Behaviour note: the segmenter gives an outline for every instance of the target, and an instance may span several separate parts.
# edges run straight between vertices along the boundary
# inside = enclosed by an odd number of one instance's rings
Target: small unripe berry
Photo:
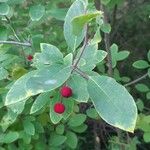
[[[32,55],[28,55],[27,58],[28,61],[32,61],[33,57]]]
[[[59,114],[60,114],[64,113],[65,109],[65,108],[64,104],[60,103],[56,103],[54,106],[54,111]]]
[[[68,98],[72,96],[72,89],[71,88],[67,86],[63,86],[61,89],[61,91],[60,91],[62,96],[66,98]]]

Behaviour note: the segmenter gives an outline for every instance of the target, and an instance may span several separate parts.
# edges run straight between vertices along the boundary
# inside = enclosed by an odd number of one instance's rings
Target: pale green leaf
[[[79,102],[87,102],[89,98],[89,95],[87,89],[87,84],[86,80],[82,77],[78,75],[72,75],[67,82],[67,85],[71,87],[73,92],[72,98]]]
[[[126,131],[133,132],[135,127],[137,116],[137,110],[136,105],[132,97],[124,87],[116,82],[114,79],[106,76],[91,76],[88,83],[88,89],[90,97],[97,111],[102,119],[103,119],[109,124],[113,126],[117,127]]]
[[[35,100],[31,108],[30,113],[31,114],[32,114],[38,111],[44,107],[46,106],[46,105],[50,100],[50,98],[53,93],[54,92],[45,92],[47,93],[43,93],[38,96]]]
[[[78,67],[83,71],[89,71],[93,70],[96,66],[96,64],[100,62],[106,57],[107,53],[105,51],[99,50],[98,51],[98,46],[97,44],[91,45],[93,44],[88,44],[90,45],[87,45],[84,52],[82,56],[82,59],[80,59]],[[78,58],[81,52],[80,50],[77,55],[77,59]],[[85,63],[81,63],[81,61],[83,62]]]
[[[54,65],[49,67],[41,69],[40,70],[31,72],[18,79],[11,88],[6,97],[5,104],[6,105],[8,105],[16,103],[24,100],[34,95],[38,95],[37,94],[46,92],[51,91],[62,85],[69,77],[71,73],[71,67],[69,66],[58,65]]]
[[[5,105],[8,105],[16,103],[24,100],[25,99],[29,98],[30,96],[27,91],[29,90],[26,88],[26,83],[28,79],[36,73],[36,71],[32,71],[18,79],[12,86],[8,93],[7,94],[5,101]]]
[[[87,0],[84,1],[80,0],[76,0],[71,6],[68,11],[65,18],[64,29],[64,33],[65,39],[68,45],[71,49],[71,51],[75,50],[73,49],[79,46],[82,41],[84,37],[84,32],[83,30],[80,36],[78,36],[78,37],[73,34],[72,26],[71,22],[74,17],[84,14],[87,6]]]
[[[71,69],[72,70],[70,66],[56,65],[49,66],[51,67],[41,69],[27,81],[26,86],[26,87],[28,90],[28,95],[32,96],[41,93],[51,91],[57,88],[63,84],[69,77],[71,73]]]
[[[37,68],[41,68],[46,67],[49,65],[56,64],[54,63],[62,64],[63,62],[63,55],[58,48],[50,44],[42,43],[40,45],[41,49],[41,53],[35,53],[33,61],[33,64],[31,64]]]

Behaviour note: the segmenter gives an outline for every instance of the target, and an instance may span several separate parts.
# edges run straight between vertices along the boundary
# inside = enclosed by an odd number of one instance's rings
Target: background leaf
[[[45,7],[40,4],[39,5],[35,5],[30,8],[29,14],[31,18],[32,21],[37,21],[41,19],[45,12]]]

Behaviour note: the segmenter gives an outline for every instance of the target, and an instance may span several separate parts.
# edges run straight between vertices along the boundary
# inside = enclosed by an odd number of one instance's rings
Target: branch
[[[0,44],[9,44],[18,45],[31,47],[31,43],[25,43],[13,41],[0,41]]]
[[[126,87],[136,83],[144,79],[148,76],[148,73],[147,73],[142,76],[124,85]]]
[[[108,75],[112,77],[113,76],[112,61],[110,47],[110,35],[108,33],[104,33],[104,36],[105,48],[108,54],[107,56],[108,68]],[[108,16],[104,5],[102,5],[102,10],[104,13],[104,23],[107,24],[108,22]]]
[[[83,45],[81,49],[81,53],[80,53],[79,57],[73,66],[74,66],[74,69],[76,69],[79,62],[83,54],[88,42],[88,35],[87,37],[88,26],[86,24],[85,29],[85,36]]]
[[[79,74],[84,78],[87,80],[89,79],[89,76],[81,70],[78,68],[74,69],[74,71],[75,71]]]

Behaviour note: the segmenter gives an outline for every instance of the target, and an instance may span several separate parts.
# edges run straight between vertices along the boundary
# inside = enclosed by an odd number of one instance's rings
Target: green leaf
[[[138,91],[142,92],[146,92],[150,91],[150,90],[147,85],[143,84],[137,84],[135,87]]]
[[[7,78],[9,74],[7,70],[6,70],[2,67],[0,67],[0,80],[6,79]]]
[[[67,9],[65,8],[53,8],[47,12],[51,14],[49,15],[57,19],[58,20],[64,21],[67,11]]]
[[[8,4],[6,3],[0,3],[0,15],[7,15],[9,12],[10,8]]]
[[[10,125],[14,123],[18,115],[11,110],[9,108],[8,111],[5,115],[4,114],[1,120],[0,125],[3,131],[5,131]]]
[[[67,137],[65,136],[54,134],[53,133],[50,137],[50,145],[53,146],[60,146],[61,145],[66,141]]]
[[[87,116],[93,119],[98,119],[99,117],[98,113],[97,112],[94,108],[90,108],[86,110],[86,112]]]
[[[144,104],[142,100],[140,99],[139,98],[136,102],[136,106],[137,105],[139,111],[143,111],[144,107]]]
[[[73,92],[72,98],[79,102],[87,102],[89,98],[89,95],[87,89],[87,84],[86,80],[82,77],[78,75],[72,75],[67,82],[67,85],[71,87]]]
[[[146,94],[146,98],[149,99],[150,99],[150,92],[149,92]]]
[[[67,131],[66,135],[67,139],[65,142],[70,148],[75,149],[76,148],[78,143],[78,139],[76,134],[70,131]]]
[[[15,104],[8,105],[7,108],[11,109],[12,111],[18,115],[21,114],[24,109],[26,100],[19,102]]]
[[[112,46],[110,48],[112,59],[112,66],[113,68],[116,67],[117,63],[117,61],[121,61],[128,57],[130,53],[130,52],[125,50],[118,52],[118,46],[116,44],[112,44]]]
[[[11,74],[13,79],[16,80],[18,79],[22,76],[27,73],[27,70],[24,68],[19,66],[15,66],[13,69]]]
[[[76,0],[71,6],[68,11],[65,18],[64,27],[64,33],[65,39],[68,45],[71,49],[71,51],[75,50],[73,49],[79,46],[82,41],[84,37],[84,32],[83,30],[80,36],[78,36],[78,37],[73,34],[72,26],[71,22],[74,17],[84,14],[87,6],[87,0],[83,1],[79,0]]]
[[[65,106],[65,108],[66,108],[64,113],[62,115],[64,120],[67,120],[72,113],[73,112],[74,104],[74,99],[71,97],[72,98],[68,98],[66,101],[65,97],[62,101]]]
[[[0,0],[0,2],[7,2],[9,0]]]
[[[147,61],[143,60],[138,60],[137,62],[136,60],[133,64],[133,68],[134,67],[138,69],[145,69],[149,67],[150,67],[150,66]]]
[[[29,73],[17,80],[11,88],[6,97],[5,104],[6,105],[8,105],[16,103],[24,100],[34,95],[38,95],[37,94],[46,92],[51,91],[62,85],[69,77],[71,73],[71,68],[70,66],[56,65],[52,65],[52,66],[35,71]]]
[[[32,21],[38,21],[42,18],[45,13],[45,7],[40,4],[38,5],[37,5],[30,7],[29,15]]]
[[[111,32],[111,28],[110,24],[102,24],[101,26],[101,30],[105,33],[110,33]]]
[[[112,46],[110,48],[112,59],[112,67],[114,68],[115,67],[117,63],[116,56],[118,52],[118,46],[116,44],[112,44]]]
[[[63,55],[58,48],[50,44],[42,43],[40,45],[41,49],[41,53],[37,53],[34,55],[33,64],[31,64],[37,68],[41,68],[46,67],[49,65],[56,64],[54,63],[63,64]]]
[[[19,136],[18,132],[8,131],[10,132],[6,133],[0,134],[0,143],[4,144],[3,143],[9,144],[7,143],[11,143],[15,141],[19,138]]]
[[[101,42],[102,38],[100,32],[100,27],[98,27],[96,32],[92,40],[91,41],[92,46],[93,44],[97,44],[97,43]]]
[[[75,127],[79,126],[84,123],[86,119],[86,115],[82,114],[75,114],[75,115],[71,117],[68,123],[69,126],[71,127]]]
[[[101,0],[102,4],[106,5],[112,0]]]
[[[90,21],[98,16],[102,16],[102,12],[101,11],[97,11],[95,12],[89,13],[82,15],[74,17],[72,21],[73,30],[73,34],[77,36],[79,36],[82,32],[83,29],[85,25],[86,24]]]
[[[144,133],[143,137],[145,142],[148,143],[150,142],[150,132],[145,132],[147,133]]]
[[[125,59],[129,56],[130,52],[128,51],[122,51],[118,52],[118,53],[116,57],[117,61],[120,61]]]
[[[46,106],[46,105],[50,100],[50,96],[53,95],[53,92],[49,93],[51,92],[45,92],[47,93],[43,93],[38,96],[34,102],[31,108],[30,113],[31,114],[32,114],[38,111],[44,107]]]
[[[11,5],[21,4],[26,1],[24,0],[7,0],[8,2],[7,3]]]
[[[126,131],[133,132],[135,127],[137,116],[137,110],[136,105],[132,97],[124,87],[116,82],[113,78],[108,77],[104,76],[91,76],[88,83],[88,89],[90,97],[97,111],[101,118],[105,120],[107,123],[111,125],[119,128]]]
[[[7,40],[8,36],[8,31],[6,27],[4,26],[0,26],[0,40],[4,41]]]
[[[86,131],[88,127],[86,124],[82,124],[82,125],[75,127],[70,127],[71,129],[72,130],[77,133],[82,133]]]
[[[23,121],[23,124],[25,132],[29,135],[34,135],[35,133],[35,128],[33,124],[33,123],[28,120],[24,120],[26,121]]]
[[[59,124],[56,128],[56,133],[59,134],[63,134],[65,129],[65,126],[63,124]]]
[[[73,60],[73,55],[74,54],[70,53],[64,57],[64,64],[66,65],[70,65],[71,67]]]

